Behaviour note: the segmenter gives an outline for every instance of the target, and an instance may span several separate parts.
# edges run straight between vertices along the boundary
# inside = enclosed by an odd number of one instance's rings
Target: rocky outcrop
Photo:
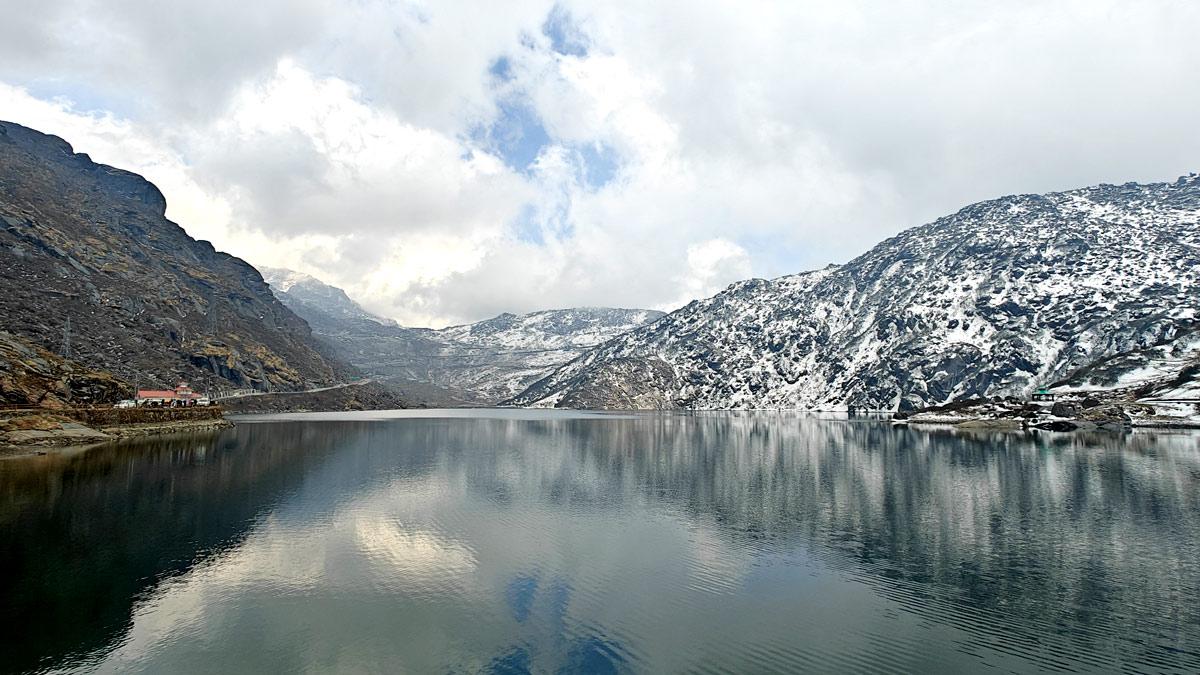
[[[1082,410],[1074,417],[1078,421],[1102,427],[1128,427],[1132,425],[1132,418],[1124,406],[1117,404],[1103,405]]]
[[[225,417],[223,408],[206,406],[185,408],[136,408],[80,407],[50,411],[30,410],[16,410],[0,411],[0,447],[7,453],[27,451],[31,448],[86,446],[122,438],[187,432],[210,431],[233,426]]]
[[[107,373],[88,369],[76,363],[62,358],[7,332],[0,331],[0,405],[62,408],[70,405],[110,403],[132,395],[131,386]]]
[[[513,405],[566,406],[581,400],[597,405],[626,398],[615,393],[640,387],[642,372],[670,369],[672,376],[657,379],[668,387],[653,398],[686,409],[768,408],[910,410],[962,399],[1028,395],[1034,388],[1058,382],[1079,389],[1140,385],[1144,376],[1172,378],[1174,385],[1147,389],[1156,396],[1183,398],[1200,394],[1200,176],[1191,175],[1172,183],[1107,185],[1049,194],[1012,196],[968,206],[957,213],[900,234],[846,264],[777,279],[743,281],[601,346],[562,366],[509,401]]]
[[[1056,417],[1071,418],[1078,416],[1084,409],[1079,403],[1073,402],[1061,401],[1054,403],[1051,409],[1051,414]]]
[[[8,122],[0,122],[0,301],[0,328],[42,347],[68,354],[74,361],[142,386],[172,386],[181,378],[200,388],[304,389],[345,380],[351,369],[322,354],[306,323],[274,298],[258,271],[238,258],[216,251],[209,243],[192,239],[183,229],[165,218],[166,203],[160,190],[138,175],[93,162],[87,155],[75,153],[67,142]]]
[[[0,417],[0,446],[51,447],[88,445],[105,442],[112,439],[109,435],[91,428],[67,418],[45,415],[6,419]]]
[[[334,411],[389,410],[413,407],[409,400],[399,395],[390,388],[373,382],[367,382],[313,392],[285,392],[248,396],[222,401],[223,408],[232,413],[258,413]]]
[[[553,401],[556,407],[577,409],[640,410],[661,410],[678,408],[682,402],[671,398],[671,393],[678,390],[678,382],[674,371],[667,362],[653,358],[615,359],[606,361],[589,374],[590,378],[584,386],[565,388],[562,397]]]

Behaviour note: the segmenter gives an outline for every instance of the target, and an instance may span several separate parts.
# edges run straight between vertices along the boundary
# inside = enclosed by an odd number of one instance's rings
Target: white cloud
[[[750,276],[751,265],[748,253],[743,248],[732,242],[718,238],[692,245],[687,248],[687,271],[681,280],[684,292],[676,304],[683,304],[693,299],[710,296],[721,289],[730,278],[741,279]]]
[[[994,3],[661,2],[641,5],[563,0],[552,13],[564,54],[543,30],[555,4],[541,0],[504,4],[310,0],[195,4],[55,0],[32,8],[0,7],[0,80],[15,86],[0,87],[0,116],[60,135],[96,159],[144,173],[168,195],[169,214],[193,234],[254,262],[297,268],[342,286],[370,307],[407,323],[441,325],[509,311],[588,304],[670,307],[749,275],[772,276],[846,259],[886,236],[977,200],[1014,192],[1041,192],[1104,181],[1163,180],[1197,168],[1200,90],[1189,85],[1200,57],[1200,5],[1112,0]],[[514,136],[486,133],[501,115],[529,127]],[[505,152],[541,152],[530,167],[506,165]]]
[[[62,137],[72,144],[77,152],[88,152],[94,161],[137,171],[159,187],[168,198],[167,218],[186,224],[192,236],[203,239],[222,239],[230,236],[231,209],[226,202],[203,189],[192,177],[192,173],[170,136],[155,133],[129,121],[104,112],[83,112],[75,110],[71,102],[65,99],[42,100],[34,97],[23,89],[0,83],[0,118],[28,124],[41,131]]]
[[[367,106],[356,88],[337,78],[317,78],[289,61],[282,61],[273,77],[246,87],[234,97],[227,115],[216,124],[211,135],[195,142],[195,163],[219,190],[240,190],[245,200],[244,211],[270,233],[333,232],[386,236],[398,229],[448,234],[500,228],[532,194],[499,159],[434,130],[412,126],[389,112]]]

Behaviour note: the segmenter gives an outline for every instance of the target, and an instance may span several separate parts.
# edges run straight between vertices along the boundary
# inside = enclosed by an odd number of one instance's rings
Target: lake
[[[906,429],[875,419],[776,413],[619,414],[488,410],[288,415],[240,418],[237,428],[213,434],[127,442],[78,453],[0,460],[0,669],[12,672],[264,673],[269,672],[549,673],[674,672],[1200,672],[1200,433],[1052,434]]]

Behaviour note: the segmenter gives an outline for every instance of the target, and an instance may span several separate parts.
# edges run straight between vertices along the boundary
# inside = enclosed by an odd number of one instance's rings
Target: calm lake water
[[[1064,435],[907,430],[874,420],[779,414],[618,415],[520,411],[422,412],[253,417],[220,434],[125,443],[80,454],[0,460],[0,668],[7,671],[197,673],[340,672],[482,673],[739,672],[1200,672],[1200,434]]]

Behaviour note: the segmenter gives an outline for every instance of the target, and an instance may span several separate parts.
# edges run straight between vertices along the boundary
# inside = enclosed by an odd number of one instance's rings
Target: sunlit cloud
[[[1199,57],[1200,5],[1167,2],[1081,1],[995,6],[942,2],[897,6],[868,3],[668,2],[631,8],[614,3],[529,1],[482,7],[475,3],[363,2],[159,3],[62,1],[6,10],[0,29],[0,116],[64,137],[94,159],[145,174],[168,196],[168,215],[192,234],[257,264],[294,268],[340,286],[372,310],[411,325],[444,325],[510,312],[588,304],[670,309],[746,276],[776,276],[846,260],[887,236],[985,198],[1018,192],[1042,192],[1100,182],[1167,180],[1196,169],[1200,89],[1187,86]]]

